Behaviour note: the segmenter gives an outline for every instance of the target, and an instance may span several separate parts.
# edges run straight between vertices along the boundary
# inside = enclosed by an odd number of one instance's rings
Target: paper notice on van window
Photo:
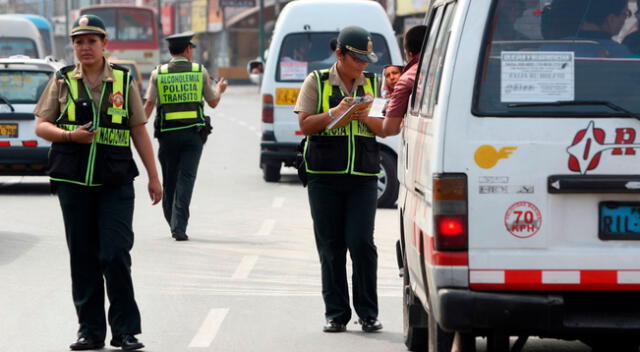
[[[545,102],[568,101],[574,100],[575,75],[574,67],[574,52],[545,52],[503,51],[501,57],[501,102],[505,103],[528,102]]]
[[[284,61],[280,63],[280,80],[304,80],[307,75],[307,62],[293,61]]]

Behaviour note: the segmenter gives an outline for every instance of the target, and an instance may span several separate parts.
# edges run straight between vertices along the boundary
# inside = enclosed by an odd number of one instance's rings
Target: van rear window
[[[278,63],[276,71],[276,80],[290,82],[302,82],[310,72],[320,69],[330,68],[336,62],[336,57],[330,47],[330,43],[332,39],[337,38],[339,32],[305,32],[301,33],[293,33],[286,36],[283,40],[278,58]],[[386,41],[383,36],[373,33],[372,36],[374,50],[378,58],[378,62],[367,66],[366,71],[373,72],[381,74],[384,66],[391,63],[389,51]]]
[[[498,0],[488,21],[476,84],[473,113],[480,116],[596,116],[627,115],[640,112],[640,101],[637,97],[640,90],[640,30],[636,29],[636,16],[640,18],[635,1],[621,0],[552,0]]]

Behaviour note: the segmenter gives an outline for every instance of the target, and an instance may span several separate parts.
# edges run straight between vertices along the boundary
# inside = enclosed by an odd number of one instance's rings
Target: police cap
[[[190,45],[195,48],[197,46],[190,40],[194,37],[195,33],[191,31],[188,32],[178,33],[168,36],[165,38],[168,42],[170,49],[174,49],[177,51],[182,52]]]
[[[371,38],[371,35],[368,31],[361,27],[355,26],[349,26],[342,29],[339,34],[337,40],[340,48],[345,48],[354,54],[355,54],[356,58],[362,61],[366,61],[370,63],[375,63],[379,60],[373,50],[373,42]]]
[[[90,34],[95,34],[103,36],[106,36],[107,34],[104,23],[101,18],[95,15],[88,14],[80,16],[73,24],[70,35],[72,38],[79,35]]]

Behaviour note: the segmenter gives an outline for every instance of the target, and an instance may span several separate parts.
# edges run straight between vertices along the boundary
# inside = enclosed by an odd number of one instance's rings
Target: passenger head
[[[383,73],[386,91],[392,91],[399,79],[402,73],[402,66],[394,65],[387,65],[384,69]]]
[[[618,34],[622,28],[626,19],[632,15],[628,7],[628,0],[591,0],[589,1],[584,1],[587,7],[585,11],[584,18],[585,24],[589,24],[597,26],[601,32],[605,32],[613,36]]]
[[[403,46],[407,60],[410,61],[411,59],[419,54],[422,48],[423,41],[425,36],[427,27],[424,25],[418,25],[409,29],[404,36]]]

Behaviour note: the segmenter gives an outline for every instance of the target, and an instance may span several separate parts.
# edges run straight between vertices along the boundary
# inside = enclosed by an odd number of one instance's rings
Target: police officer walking
[[[71,350],[99,349],[103,347],[106,334],[104,303],[105,282],[110,305],[107,318],[112,332],[111,345],[126,350],[136,350],[145,346],[134,337],[141,331],[140,313],[134,297],[130,252],[134,239],[132,228],[134,205],[133,178],[139,174],[129,145],[132,139],[149,177],[148,189],[153,205],[162,199],[162,190],[157,174],[151,141],[145,129],[146,121],[140,96],[127,68],[106,62],[103,52],[108,42],[104,23],[98,16],[84,15],[76,19],[71,32],[72,45],[79,64],[64,67],[53,76],[35,108],[37,135],[53,143],[50,150],[48,170],[54,190],[58,196],[62,210],[71,266],[72,293],[79,323],[78,340],[69,346]]]
[[[350,122],[344,126],[328,130],[327,126],[353,105],[353,97],[367,95],[378,96],[378,79],[375,74],[363,71],[369,62],[377,62],[370,33],[361,27],[349,26],[340,31],[335,52],[338,61],[331,68],[312,72],[303,83],[294,111],[298,114],[301,131],[307,136],[304,157],[308,181],[308,193],[322,275],[322,292],[325,305],[326,324],[323,328],[323,332],[344,332],[351,316],[346,269],[346,252],[349,251],[353,265],[353,304],[363,331],[370,332],[381,330],[382,326],[378,319],[377,278],[377,250],[373,240],[374,224],[377,201],[377,175],[379,171],[379,147],[374,136],[383,134],[381,120],[367,115],[367,109],[354,113]]]
[[[151,73],[149,88],[146,93],[145,113],[148,118],[157,102],[155,125],[156,132],[159,142],[159,150],[158,154],[162,169],[164,194],[163,205],[164,216],[170,227],[172,237],[177,241],[189,240],[186,232],[189,216],[189,207],[203,146],[210,127],[203,110],[203,98],[211,108],[215,108],[227,86],[227,82],[222,78],[213,90],[208,72],[202,65],[192,62],[195,45],[191,42],[194,32],[187,32],[166,37],[172,59],[168,64],[161,65]]]

